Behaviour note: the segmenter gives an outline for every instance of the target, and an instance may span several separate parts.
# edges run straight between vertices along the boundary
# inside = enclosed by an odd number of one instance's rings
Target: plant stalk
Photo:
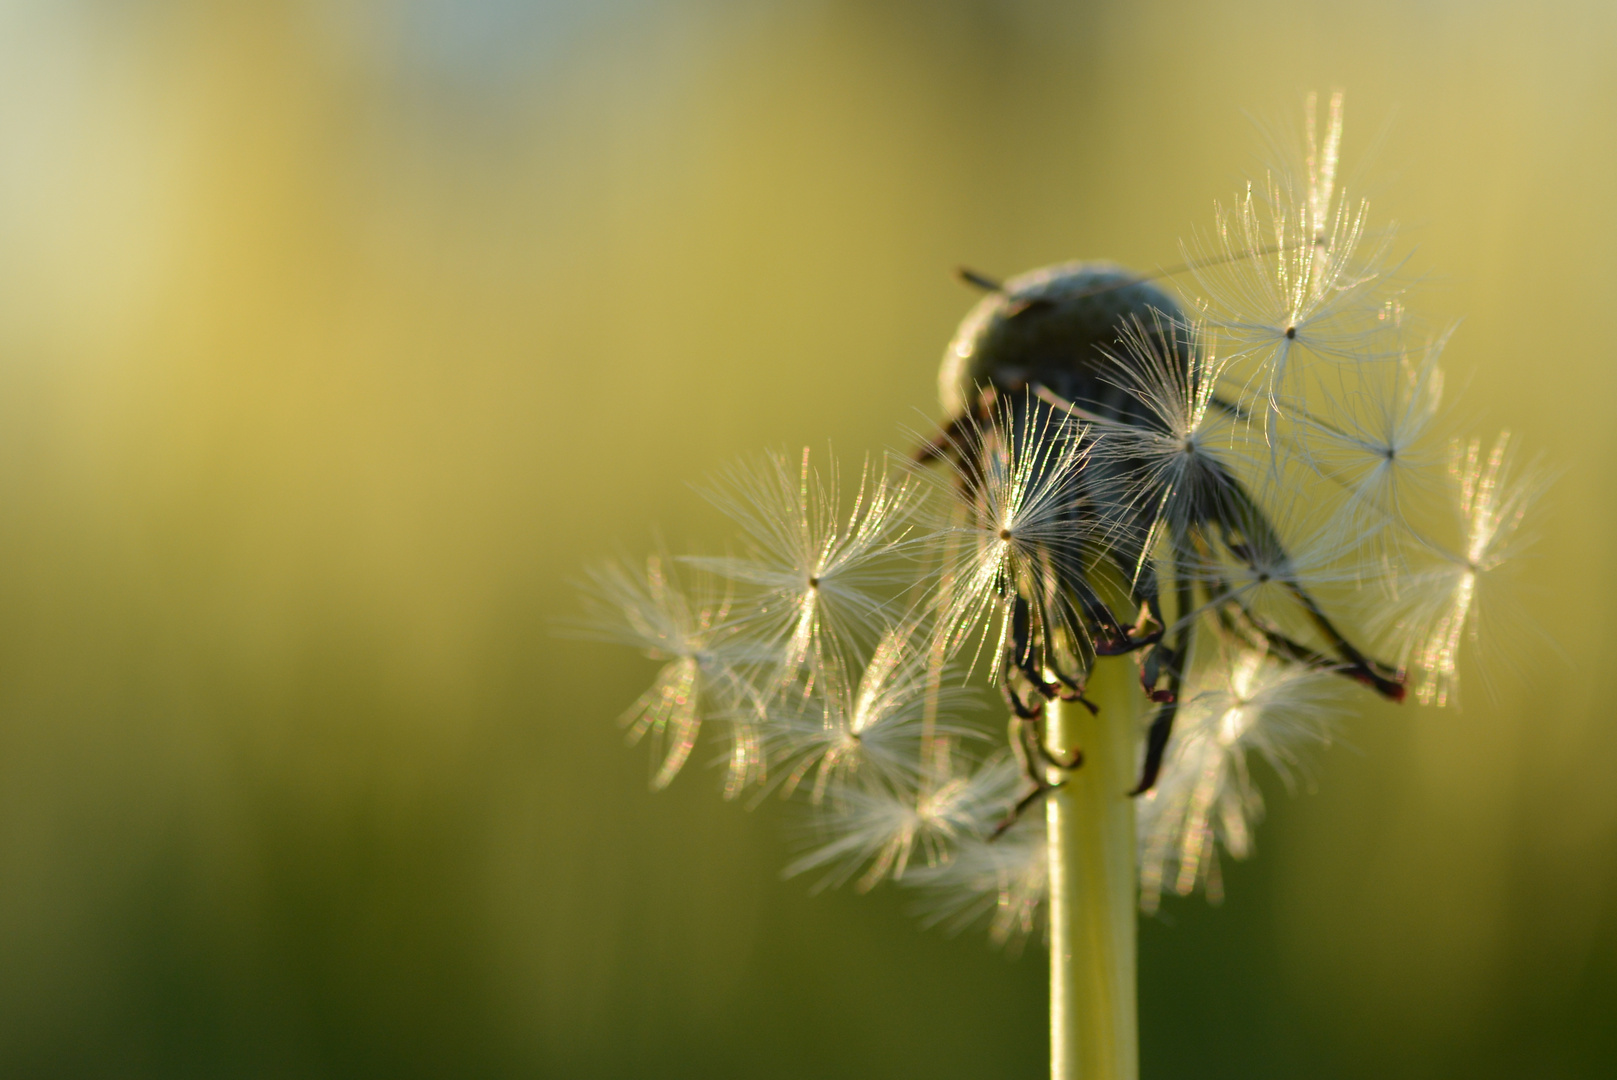
[[[1048,742],[1059,757],[1081,748],[1084,760],[1076,770],[1055,770],[1061,783],[1047,798],[1049,858],[1051,987],[1051,1075],[1054,1080],[1139,1080],[1136,969],[1137,876],[1134,804],[1128,794],[1137,780],[1137,720],[1143,701],[1131,664],[1115,662],[1098,664],[1085,695],[1100,707],[1096,716],[1078,702],[1051,701],[1047,706]]]

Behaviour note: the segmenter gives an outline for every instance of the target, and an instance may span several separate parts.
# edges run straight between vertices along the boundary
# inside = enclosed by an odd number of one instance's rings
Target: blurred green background
[[[999,275],[1079,255],[1161,266],[1261,162],[1263,141],[1242,109],[1286,126],[1309,88],[1348,90],[1348,153],[1364,170],[1376,214],[1396,218],[1428,279],[1420,309],[1465,320],[1447,356],[1481,432],[1507,425],[1563,469],[1520,570],[1529,611],[1560,648],[1501,625],[1490,701],[1473,675],[1465,711],[1371,708],[1317,765],[1318,793],[1273,797],[1254,863],[1228,867],[1226,905],[1176,901],[1142,928],[1143,1071],[1161,1077],[1604,1077],[1617,1075],[1617,717],[1602,679],[1613,662],[1613,298],[1617,279],[1617,6],[1593,2],[1180,3],[398,0],[256,3],[10,0],[0,5],[0,1074],[19,1077],[1036,1076],[1044,1069],[1044,969],[1037,949],[1009,961],[981,938],[918,931],[902,895],[820,894],[783,881],[782,814],[721,804],[716,774],[695,768],[653,797],[644,750],[625,751],[613,722],[653,669],[618,649],[555,638],[581,567],[613,547],[644,549],[656,522],[675,548],[714,546],[726,533],[687,485],[750,450],[831,441],[846,454],[895,445],[934,414],[934,365],[972,296],[949,277],[959,262]]]

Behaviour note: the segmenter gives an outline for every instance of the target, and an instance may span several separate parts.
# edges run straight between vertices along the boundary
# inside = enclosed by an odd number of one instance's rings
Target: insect
[[[1193,459],[1197,448],[1185,437],[1185,461],[1193,461],[1201,480],[1179,486],[1147,456],[1126,449],[1144,439],[1181,437],[1143,390],[1154,379],[1184,390],[1200,406],[1238,423],[1251,418],[1217,386],[1219,369],[1206,365],[1178,303],[1153,281],[1107,263],[1075,262],[1042,268],[1002,282],[965,270],[961,278],[986,292],[955,334],[940,369],[940,394],[950,419],[915,455],[918,462],[948,461],[960,478],[961,496],[969,502],[985,469],[985,435],[1020,444],[1075,418],[1113,452],[1092,455],[1075,477],[1069,501],[1072,534],[1099,537],[1085,559],[1062,558],[1037,588],[1018,581],[1004,588],[1005,633],[999,682],[1013,717],[1011,744],[1035,788],[1024,806],[1051,788],[1040,762],[1076,767],[1078,760],[1056,761],[1044,745],[1044,705],[1056,697],[1082,702],[1084,687],[1097,658],[1132,655],[1143,686],[1155,708],[1135,796],[1150,790],[1159,776],[1181,698],[1198,623],[1210,624],[1216,633],[1291,663],[1344,674],[1394,702],[1404,698],[1405,673],[1362,652],[1336,626],[1294,573],[1276,528],[1242,480],[1213,456]],[[1238,568],[1247,580],[1275,579],[1310,629],[1308,644],[1250,602],[1224,566]],[[1103,599],[1102,579],[1110,576],[1136,610],[1125,620]],[[1173,617],[1164,614],[1158,570],[1173,592]]]

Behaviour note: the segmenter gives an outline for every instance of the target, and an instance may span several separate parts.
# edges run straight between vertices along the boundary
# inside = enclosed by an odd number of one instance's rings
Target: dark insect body
[[[1286,662],[1345,674],[1395,702],[1404,696],[1404,672],[1366,656],[1338,631],[1308,592],[1290,578],[1284,583],[1322,645],[1303,644],[1249,606],[1228,581],[1187,572],[1187,565],[1207,565],[1212,554],[1259,569],[1287,562],[1277,531],[1237,477],[1212,460],[1202,464],[1211,480],[1177,503],[1180,493],[1152,489],[1149,466],[1111,454],[1085,463],[1067,500],[1072,548],[1049,554],[1050,572],[1006,590],[1002,689],[1011,711],[1011,744],[1034,788],[1019,811],[1051,787],[1041,765],[1073,766],[1049,756],[1042,734],[1043,707],[1053,697],[1079,701],[1096,658],[1130,654],[1138,664],[1142,685],[1156,707],[1135,795],[1154,786],[1172,733],[1199,613],[1212,617],[1220,632]],[[989,454],[1024,453],[1029,442],[1070,427],[1074,416],[1094,430],[1168,433],[1164,423],[1133,390],[1150,356],[1192,388],[1203,377],[1192,336],[1177,302],[1157,285],[1111,264],[1077,262],[1048,267],[1000,283],[964,270],[961,277],[988,292],[959,327],[940,369],[940,396],[951,418],[916,458],[952,462],[968,503],[980,498],[978,479],[990,471]],[[1109,561],[1136,609],[1131,622],[1118,619],[1090,579]],[[1173,585],[1175,621],[1164,619],[1155,564],[1160,561]],[[1213,395],[1213,406],[1239,417],[1237,408]]]

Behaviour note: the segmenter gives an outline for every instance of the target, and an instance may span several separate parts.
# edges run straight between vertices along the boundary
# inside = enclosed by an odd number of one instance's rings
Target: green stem
[[[1079,769],[1060,771],[1061,785],[1048,796],[1051,978],[1052,1080],[1138,1080],[1136,945],[1137,882],[1134,805],[1127,793],[1135,784],[1137,723],[1142,697],[1129,664],[1115,661],[1098,665],[1086,694],[1101,708],[1095,716],[1080,704],[1055,701],[1048,705],[1048,741],[1059,756],[1081,748],[1084,756]]]

